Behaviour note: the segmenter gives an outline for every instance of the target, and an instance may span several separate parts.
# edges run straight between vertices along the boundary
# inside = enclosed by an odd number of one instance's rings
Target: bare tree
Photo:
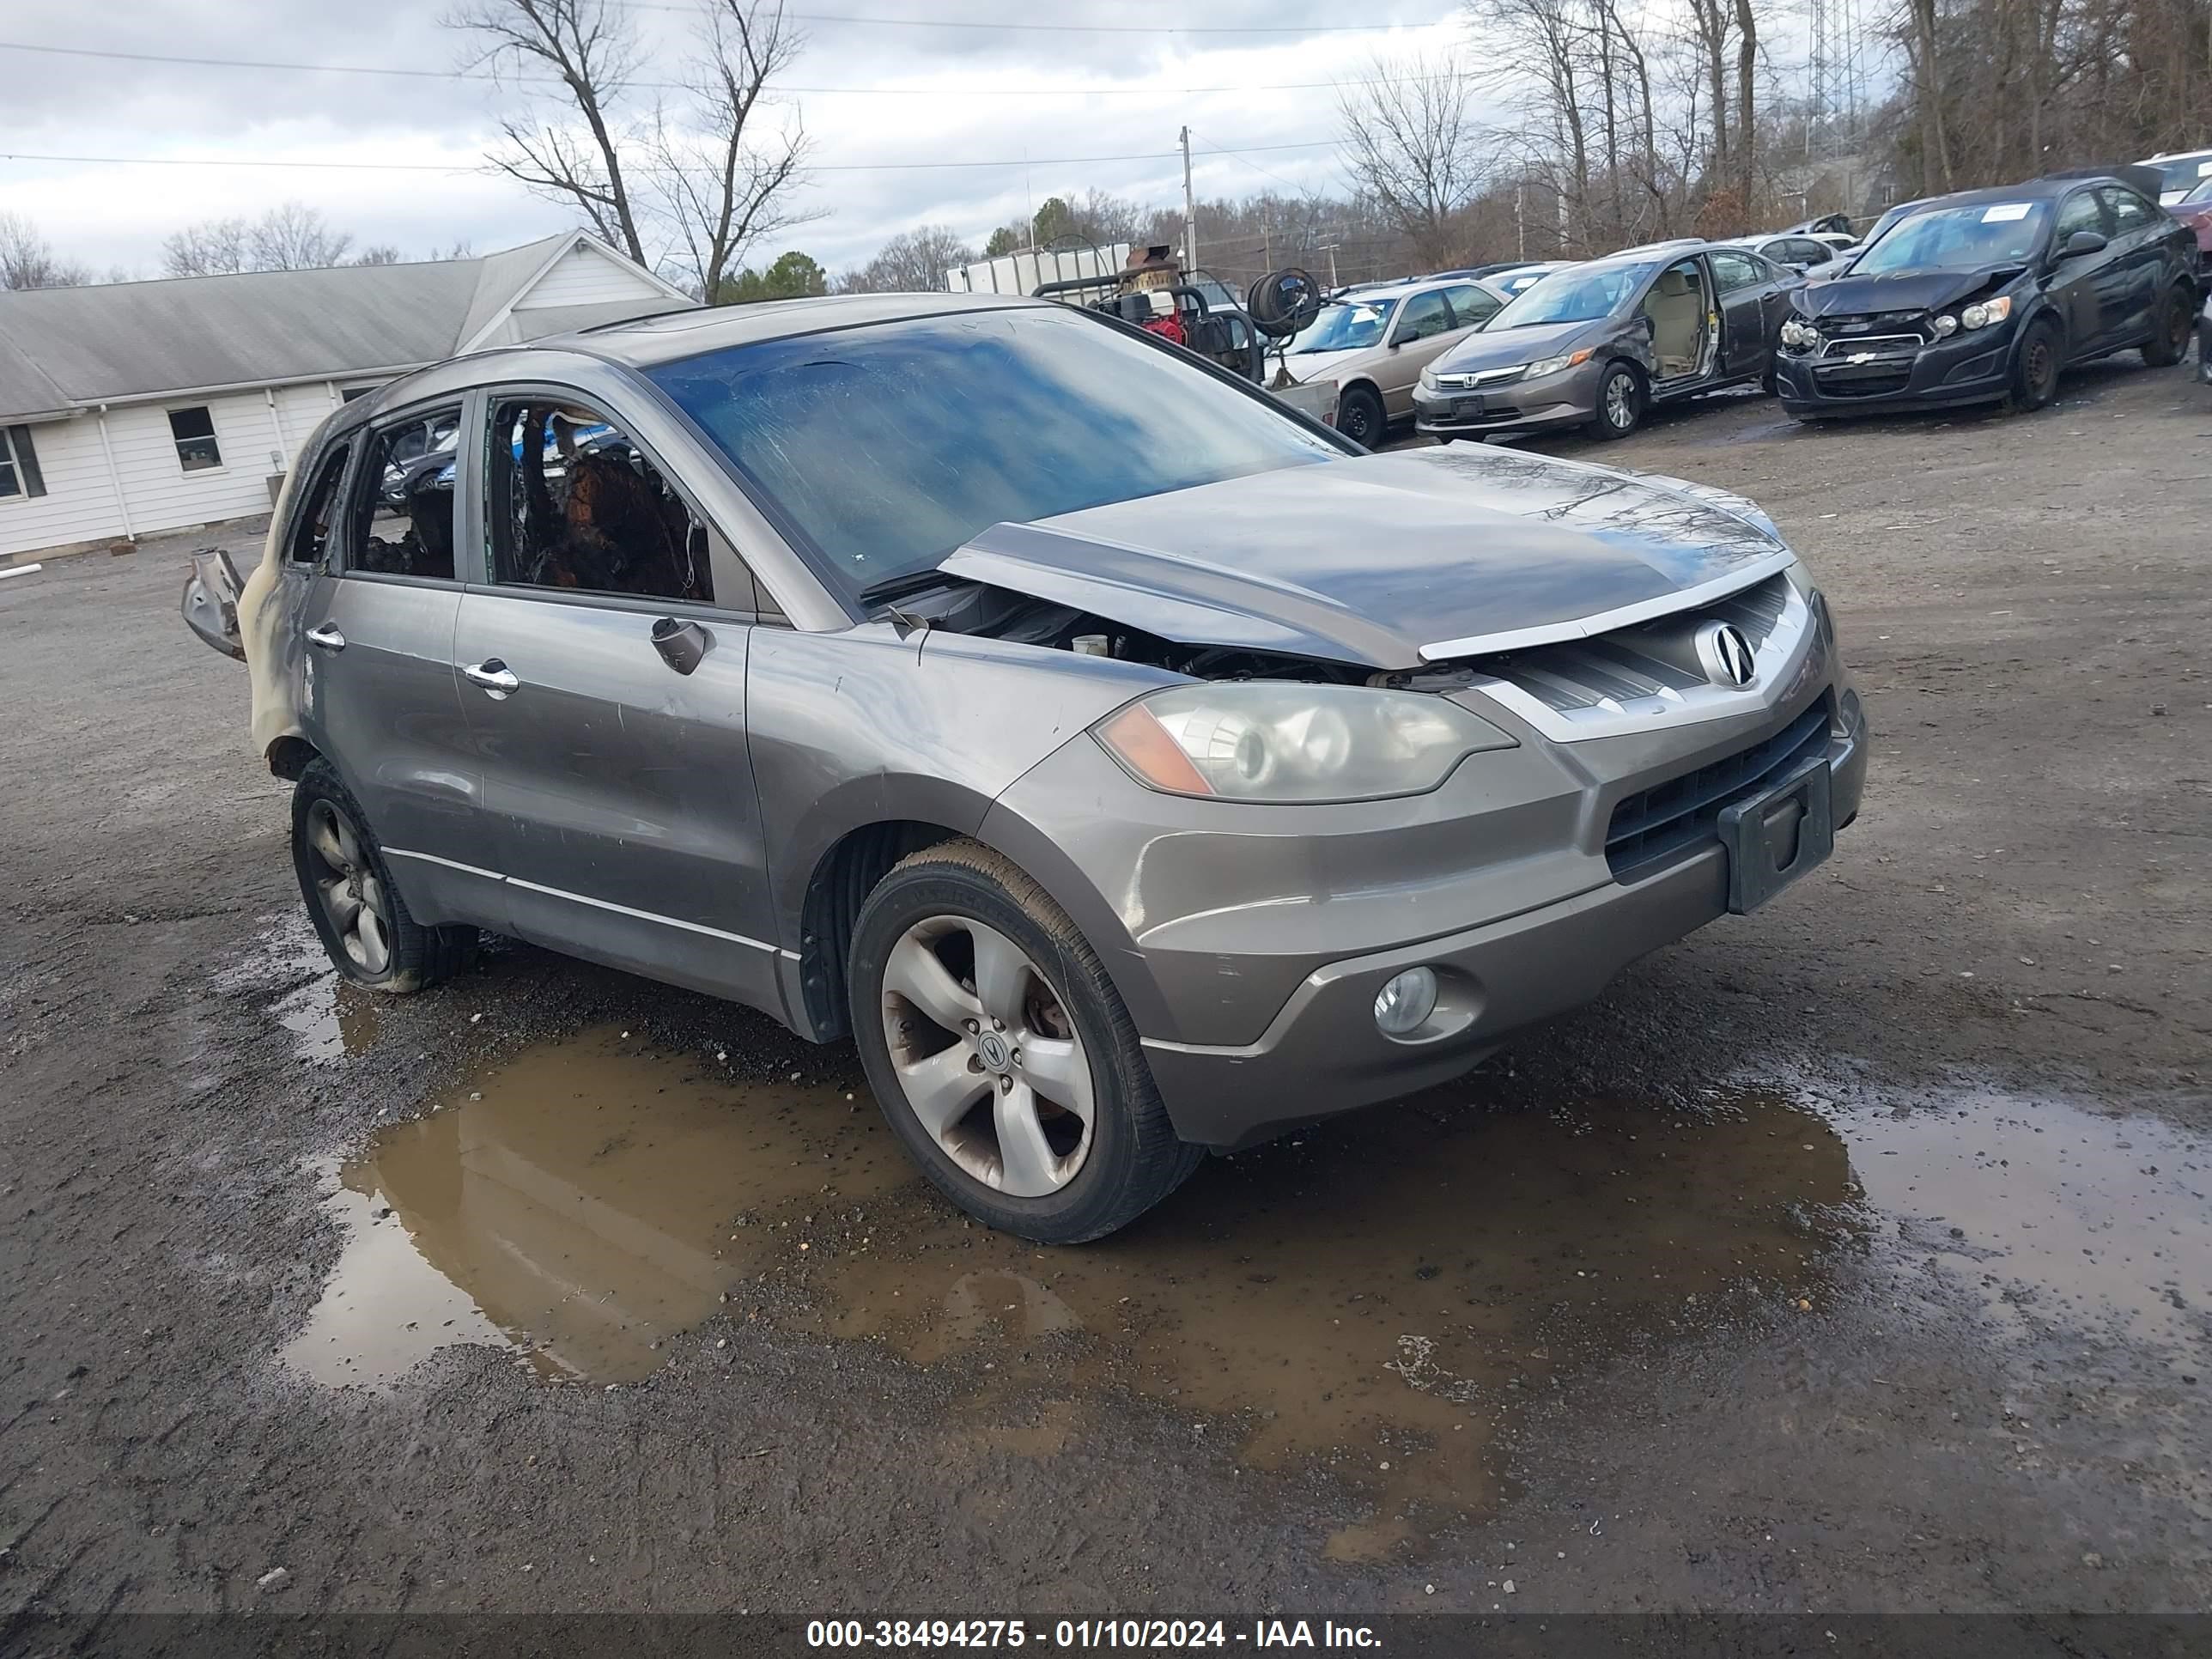
[[[687,281],[703,296],[719,293],[732,268],[756,240],[818,216],[798,211],[791,198],[808,145],[802,128],[795,123],[755,143],[765,122],[758,118],[772,79],[798,58],[804,38],[787,25],[780,0],[715,0],[702,29],[703,52],[689,130],[664,106],[656,110],[650,143],[659,213],[676,245]]]
[[[230,274],[252,269],[249,245],[251,228],[243,218],[231,218],[199,222],[167,236],[163,242],[163,266],[165,274],[172,277]]]
[[[643,265],[661,267],[703,297],[720,292],[749,248],[764,236],[813,217],[793,206],[808,146],[801,125],[769,121],[774,82],[797,57],[804,40],[788,21],[781,0],[707,0],[683,82],[690,94],[635,115],[629,109],[631,82],[642,51],[632,14],[613,0],[471,0],[447,21],[477,40],[468,66],[489,66],[560,83],[528,115],[502,120],[503,144],[489,156],[493,166],[544,197],[575,208],[595,233]]]
[[[327,268],[342,263],[354,240],[350,234],[331,230],[319,210],[297,201],[289,201],[270,210],[250,227],[247,238],[250,270],[282,270]]]
[[[1479,191],[1498,153],[1498,138],[1474,117],[1474,78],[1457,52],[1375,59],[1368,84],[1340,91],[1340,123],[1346,168],[1363,188],[1384,204],[1423,262],[1438,260],[1449,253],[1450,221]]]
[[[0,211],[0,289],[11,290],[84,286],[94,281],[88,270],[82,264],[60,259],[29,220],[12,212]]]
[[[947,225],[925,225],[891,238],[866,265],[844,274],[837,283],[841,292],[860,293],[940,291],[947,270],[975,262],[976,251]]]
[[[563,112],[582,120],[582,135],[562,119],[508,117],[501,123],[506,147],[489,158],[493,165],[539,195],[578,209],[599,236],[642,264],[648,263],[629,183],[624,176],[618,112],[640,56],[633,17],[600,0],[472,0],[446,21],[479,38],[480,46],[466,67],[510,70],[533,79],[549,70],[562,85]]]
[[[394,265],[403,262],[403,257],[397,246],[386,243],[365,247],[350,263],[356,266],[383,266]]]
[[[252,222],[239,217],[204,221],[186,227],[164,239],[163,270],[170,277],[231,274],[239,272],[323,268],[343,264],[355,240],[350,234],[330,228],[319,210],[292,200],[269,210]],[[393,250],[391,261],[364,257],[354,263],[390,263],[398,258]]]

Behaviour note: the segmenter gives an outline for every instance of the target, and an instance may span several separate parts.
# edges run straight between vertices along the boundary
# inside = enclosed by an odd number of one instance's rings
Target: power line
[[[1081,97],[1085,96],[1179,96],[1255,93],[1334,90],[1344,88],[1407,84],[1454,78],[1439,76],[1388,77],[1285,83],[1244,83],[1217,86],[1134,87],[869,87],[775,84],[772,90],[814,95],[916,96],[945,97],[1002,96]],[[501,75],[459,70],[333,63],[307,63],[169,54],[0,41],[0,51],[190,67],[265,70],[294,73],[331,73],[479,82],[489,85],[566,86],[558,77]],[[688,82],[632,78],[621,84],[645,90],[690,91]]]
[[[456,174],[480,170],[473,166],[434,163],[375,162],[250,158],[210,158],[100,155],[0,151],[0,161],[70,164],[423,172]],[[1180,159],[1182,152],[1178,150],[1066,157],[1020,157],[984,160],[890,163],[809,165],[805,171],[829,173],[874,173],[1081,165]],[[1254,146],[1241,149],[1216,149],[1194,152],[1204,155],[1239,155],[1252,153],[1334,148],[1334,140],[1310,143]]]
[[[787,10],[782,15],[800,21],[827,24],[1018,32],[1160,35],[1187,34],[1222,35],[1295,35],[1373,33],[1379,27],[1425,26],[1419,24],[1231,26],[1193,26],[1149,24],[1070,24],[879,16]],[[698,12],[698,7],[654,0],[617,0],[631,9],[683,14]]]

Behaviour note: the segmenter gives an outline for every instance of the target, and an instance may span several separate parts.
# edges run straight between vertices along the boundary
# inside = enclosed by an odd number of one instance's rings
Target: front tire
[[[2169,294],[2156,314],[2154,337],[2141,348],[2144,363],[2150,368],[2170,368],[2183,362],[2187,355],[2197,312],[2192,290],[2178,285]]]
[[[1592,435],[1606,441],[1626,438],[1638,428],[1646,405],[1643,381],[1635,369],[1626,362],[1615,362],[1608,366],[1599,385],[1596,411],[1586,428]]]
[[[2007,406],[2016,411],[2027,412],[2045,408],[2056,398],[2063,354],[2062,338],[2057,326],[2046,317],[2033,322],[2024,334],[2016,354],[2011,383],[2006,397]]]
[[[1383,441],[1387,434],[1387,416],[1382,399],[1371,386],[1357,384],[1340,395],[1337,422],[1338,429],[1346,436],[1370,449]]]
[[[307,765],[295,787],[293,805],[293,855],[304,902],[321,942],[340,975],[358,984],[399,995],[422,990],[464,970],[474,961],[480,940],[477,930],[469,926],[426,927],[414,921],[390,875],[389,866],[359,806],[327,760],[318,758]]]
[[[1132,1022],[1099,959],[1065,913],[1017,866],[979,843],[961,839],[921,850],[903,860],[870,894],[855,924],[848,973],[851,1022],[865,1072],[891,1129],[930,1179],[954,1204],[991,1227],[1043,1243],[1074,1244],[1122,1228],[1166,1197],[1198,1166],[1205,1153],[1175,1136]]]

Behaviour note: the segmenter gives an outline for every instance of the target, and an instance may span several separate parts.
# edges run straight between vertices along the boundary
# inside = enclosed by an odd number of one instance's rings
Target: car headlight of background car
[[[1438,787],[1468,754],[1516,746],[1515,738],[1451,701],[1432,694],[1285,681],[1244,681],[1178,686],[1140,698],[1097,724],[1092,734],[1141,784],[1163,793],[1254,802],[1342,802],[1422,793]]]
[[[1820,337],[1816,328],[1793,317],[1785,320],[1780,327],[1778,337],[1782,345],[1798,349],[1808,349],[1818,344]]]
[[[1586,348],[1571,353],[1534,362],[1527,366],[1524,378],[1530,379],[1540,378],[1585,362],[1594,355],[1594,349]]]
[[[2004,320],[2010,313],[2013,304],[2009,296],[2001,296],[1966,306],[1959,313],[1960,325],[1969,331]]]

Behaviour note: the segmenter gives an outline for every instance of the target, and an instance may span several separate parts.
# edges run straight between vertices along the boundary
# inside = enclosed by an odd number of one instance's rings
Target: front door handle
[[[464,677],[483,690],[495,700],[501,700],[519,689],[520,682],[500,659],[493,658],[477,665],[465,665],[460,669]]]
[[[326,623],[308,629],[305,636],[308,642],[319,647],[333,653],[343,649],[347,642],[343,634],[335,627]]]

